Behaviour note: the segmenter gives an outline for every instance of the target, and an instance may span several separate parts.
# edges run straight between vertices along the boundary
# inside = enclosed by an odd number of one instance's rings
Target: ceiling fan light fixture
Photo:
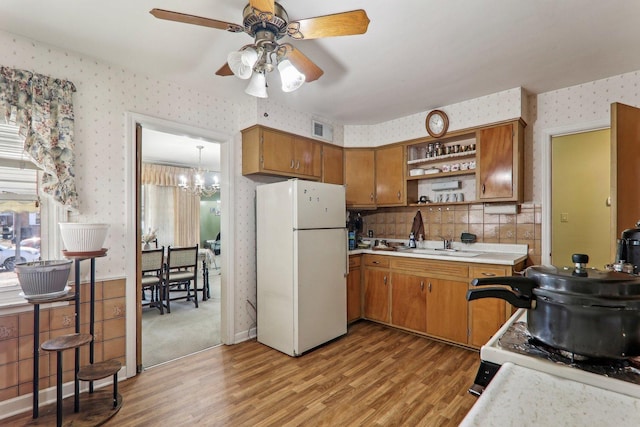
[[[253,47],[247,47],[241,50],[229,53],[227,60],[229,67],[235,76],[241,79],[249,79],[253,73],[253,68],[258,59],[258,53]]]
[[[306,78],[289,60],[285,58],[279,62],[278,67],[281,79],[283,92],[291,92],[297,89],[304,83]]]
[[[264,73],[260,72],[254,72],[248,85],[244,93],[260,98],[268,98],[266,82],[266,77]]]

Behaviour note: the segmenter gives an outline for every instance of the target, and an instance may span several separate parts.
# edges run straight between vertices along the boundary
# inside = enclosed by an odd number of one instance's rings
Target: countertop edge
[[[384,251],[367,249],[348,250],[349,255],[370,254],[389,256],[395,256],[426,259],[440,260],[444,261],[483,264],[487,264],[506,265],[513,266],[527,259],[527,254],[519,254],[496,252],[487,252],[475,257],[463,257],[459,256],[453,257],[445,255],[419,254],[397,251]]]

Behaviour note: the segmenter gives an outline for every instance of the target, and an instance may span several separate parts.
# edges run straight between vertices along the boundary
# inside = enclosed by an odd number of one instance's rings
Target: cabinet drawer
[[[511,276],[511,268],[507,267],[499,266],[479,265],[481,266],[474,266],[470,268],[470,273],[469,277],[472,279],[477,278],[498,277],[503,276]]]
[[[389,257],[381,255],[365,254],[364,257],[364,265],[371,267],[378,267],[389,268]]]
[[[352,269],[357,268],[361,266],[361,256],[359,255],[351,255],[353,256],[349,256],[349,269]]]
[[[413,258],[393,257],[391,264],[391,268],[401,270],[406,270],[418,275],[427,274],[433,277],[437,277],[441,276],[445,278],[454,277],[466,279],[468,277],[469,269],[468,265],[458,262],[452,262]]]

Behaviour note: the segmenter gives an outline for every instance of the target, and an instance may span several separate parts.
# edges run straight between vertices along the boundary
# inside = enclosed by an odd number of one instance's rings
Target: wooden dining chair
[[[151,307],[155,307],[159,308],[161,314],[164,314],[163,301],[164,290],[163,281],[164,247],[157,249],[143,250],[141,256],[141,263],[142,277],[140,287],[140,291],[144,293],[145,290],[151,290],[151,298],[149,304],[142,304]]]
[[[198,245],[188,247],[168,247],[167,261],[164,284],[167,312],[170,313],[170,301],[175,300],[184,299],[189,300],[193,297],[196,309],[198,308],[197,287],[198,257]],[[172,290],[175,291],[186,292],[186,294],[178,297],[171,298],[170,294]],[[175,289],[177,286],[185,286],[181,289]],[[193,288],[191,286],[191,282],[193,282]]]

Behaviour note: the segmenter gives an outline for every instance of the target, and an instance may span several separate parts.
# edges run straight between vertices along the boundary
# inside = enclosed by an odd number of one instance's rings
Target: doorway
[[[571,255],[575,253],[585,253],[589,255],[589,264],[599,269],[611,262],[610,256],[611,190],[610,182],[611,168],[611,133],[609,128],[560,136],[554,136],[551,140],[551,263],[558,266],[571,265]]]
[[[163,248],[174,247],[199,245],[197,288],[203,289],[206,281],[211,292],[199,293],[197,308],[184,286],[172,287],[171,298],[178,293],[182,299],[171,301],[171,313],[165,310],[164,298],[158,292],[142,291],[141,361],[143,370],[217,345],[221,344],[221,312],[219,256],[221,248],[215,249],[216,237],[220,235],[220,144],[214,141],[141,127],[140,138],[142,169],[139,196],[140,225],[145,246],[149,246],[147,240],[151,240],[151,248]],[[159,309],[161,303],[164,307],[162,314]]]
[[[229,246],[228,250],[223,250],[220,257],[221,273],[220,277],[221,309],[221,340],[225,345],[234,342],[235,333],[233,316],[234,287],[227,284],[234,281],[233,241],[226,241],[225,236],[234,235],[234,224],[232,220],[234,215],[233,198],[233,180],[232,146],[233,134],[211,130],[135,113],[129,112],[126,114],[127,162],[129,166],[125,172],[127,213],[127,238],[124,247],[127,286],[126,293],[126,377],[133,377],[142,370],[141,354],[142,332],[140,299],[137,284],[140,280],[139,268],[141,260],[141,238],[139,202],[140,193],[141,145],[137,143],[142,126],[152,129],[170,133],[221,142],[221,205],[225,207],[221,215],[221,247]]]

